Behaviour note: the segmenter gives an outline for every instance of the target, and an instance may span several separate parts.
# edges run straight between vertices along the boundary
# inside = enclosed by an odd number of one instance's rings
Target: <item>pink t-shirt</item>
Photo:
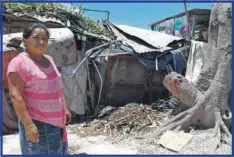
[[[23,94],[24,101],[27,108],[28,112],[32,119],[47,123],[64,129],[64,141],[68,140],[67,139],[66,131],[65,126],[66,121],[65,110],[65,104],[66,106],[65,100],[62,81],[61,75],[57,69],[54,62],[52,57],[47,55],[43,55],[50,61],[50,65],[47,67],[43,67],[39,65],[31,59],[29,58],[27,53],[24,52],[19,54],[19,55],[12,59],[8,66],[7,75],[12,72],[17,72],[24,81],[25,83]]]

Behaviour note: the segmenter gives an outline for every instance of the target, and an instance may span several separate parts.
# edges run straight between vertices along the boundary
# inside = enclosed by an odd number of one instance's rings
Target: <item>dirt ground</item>
[[[223,143],[216,149],[216,142],[212,137],[212,129],[206,130],[194,130],[187,133],[172,132],[170,133],[166,132],[164,135],[157,139],[140,139],[136,137],[142,137],[146,132],[150,132],[158,128],[160,124],[166,121],[170,118],[168,111],[161,112],[152,110],[147,106],[143,105],[135,105],[131,106],[126,106],[116,110],[108,116],[90,121],[91,122],[68,125],[69,154],[77,154],[81,153],[92,154],[232,154],[231,138],[229,143]],[[18,135],[3,136],[3,154],[20,154],[19,146]]]

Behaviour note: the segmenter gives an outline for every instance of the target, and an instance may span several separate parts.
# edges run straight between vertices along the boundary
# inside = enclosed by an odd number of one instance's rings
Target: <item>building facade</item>
[[[194,40],[202,40],[204,32],[206,31],[207,32],[208,31],[210,15],[210,9],[190,9],[192,10],[188,10],[188,23],[190,24],[187,24],[187,21],[186,12],[180,13],[164,19],[159,21],[154,22],[148,25],[149,27],[150,25],[151,30],[155,31],[164,32],[164,33],[176,36],[185,37],[188,35]],[[188,30],[189,27],[189,32]]]

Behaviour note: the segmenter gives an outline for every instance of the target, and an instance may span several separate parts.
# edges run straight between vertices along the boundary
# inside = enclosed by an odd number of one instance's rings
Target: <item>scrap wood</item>
[[[113,135],[112,132],[111,124],[109,123],[108,127],[109,125],[109,130],[111,137]]]
[[[127,119],[127,118],[132,116],[136,116],[136,114],[132,115],[128,115],[121,118],[117,120],[116,119],[116,123],[118,123],[122,121],[123,120]]]
[[[149,121],[149,122],[142,125],[142,126],[137,129],[137,133],[138,132],[145,127],[146,127],[153,124],[153,122],[150,116],[148,114],[147,117]]]
[[[168,115],[162,112],[151,110],[150,107],[146,107],[146,110],[142,111],[141,109],[142,107],[138,105],[139,106],[127,106],[119,108],[109,115],[97,120],[93,121],[90,122],[88,127],[81,127],[79,128],[79,132],[83,132],[81,136],[87,136],[100,134],[105,135],[112,136],[117,135],[134,133],[134,135],[146,133],[144,132],[150,132],[156,128],[154,127],[158,127],[161,122],[165,121],[166,120]],[[152,128],[151,125],[156,125]]]
[[[153,123],[149,122],[145,124],[144,124],[140,127],[137,129],[137,133],[138,132],[145,127],[146,127],[152,124]]]
[[[152,119],[151,119],[150,115],[147,115],[147,116],[151,123],[153,123]]]

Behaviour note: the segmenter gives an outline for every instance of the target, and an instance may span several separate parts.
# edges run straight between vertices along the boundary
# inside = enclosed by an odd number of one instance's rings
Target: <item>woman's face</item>
[[[47,50],[48,46],[48,37],[45,30],[42,28],[35,28],[32,33],[28,38],[23,40],[24,44],[25,44],[28,51],[33,54],[38,55],[42,54]]]

